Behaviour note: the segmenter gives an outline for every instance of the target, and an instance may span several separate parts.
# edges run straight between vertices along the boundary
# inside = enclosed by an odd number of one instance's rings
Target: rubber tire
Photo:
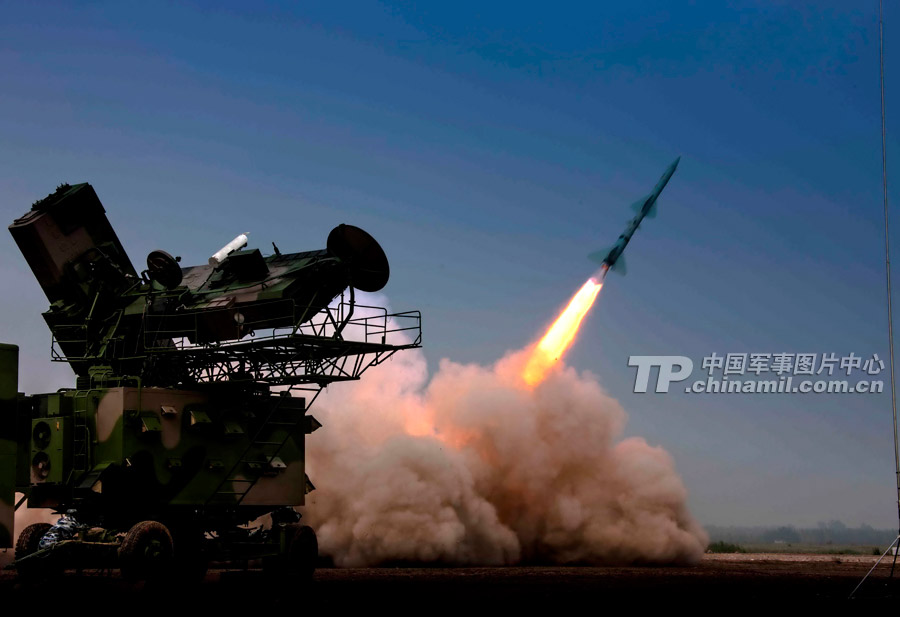
[[[312,579],[318,559],[318,545],[316,535],[313,529],[309,526],[297,524],[287,524],[284,531],[287,536],[286,552],[277,557],[264,560],[264,569],[280,577],[288,578],[294,581],[306,582]]]
[[[173,528],[172,535],[174,539],[175,547],[172,569],[173,574],[178,581],[185,583],[201,583],[205,578],[209,568],[209,560],[204,548],[203,532],[195,529]]]
[[[39,550],[39,543],[42,538],[53,526],[48,523],[33,523],[24,528],[18,537],[15,547],[15,558],[18,559],[34,553]]]
[[[171,534],[164,524],[155,521],[143,521],[134,525],[127,533],[118,549],[118,558],[122,576],[128,580],[152,580],[161,578],[169,573],[173,558],[173,542]]]
[[[59,565],[42,559],[38,562],[18,564],[16,570],[18,579],[23,582],[43,582],[51,579],[58,575],[62,574],[63,570]],[[48,523],[34,523],[23,529],[16,542],[15,553],[16,560],[34,553],[40,550],[39,543],[42,538],[53,526]]]
[[[299,573],[304,580],[311,580],[314,574],[318,559],[318,544],[317,537],[313,529],[309,526],[301,525],[294,536],[290,545],[291,571]]]

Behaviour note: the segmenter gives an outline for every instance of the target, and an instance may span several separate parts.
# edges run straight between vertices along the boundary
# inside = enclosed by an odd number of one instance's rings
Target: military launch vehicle
[[[366,369],[421,343],[421,314],[417,311],[389,314],[385,308],[359,306],[353,290],[378,291],[388,282],[389,266],[383,250],[370,234],[349,224],[334,227],[323,250],[265,255],[248,248],[243,234],[200,266],[182,267],[179,259],[160,249],[149,254],[146,269],[137,273],[107,218],[101,202],[90,184],[62,185],[10,225],[10,231],[51,304],[43,316],[52,333],[51,360],[68,363],[76,374],[74,387],[47,394],[26,395],[18,392],[18,348],[0,344],[0,548],[13,546],[15,511],[18,507],[45,508],[63,516],[56,525],[34,523],[19,532],[14,565],[21,576],[46,576],[68,568],[119,567],[125,576],[138,579],[174,573],[203,573],[209,562],[257,563],[276,573],[310,577],[318,555],[314,530],[300,524],[296,509],[314,487],[305,473],[305,437],[321,426],[307,411],[322,388],[334,382],[358,379]],[[249,523],[270,514],[271,525],[250,527]]]

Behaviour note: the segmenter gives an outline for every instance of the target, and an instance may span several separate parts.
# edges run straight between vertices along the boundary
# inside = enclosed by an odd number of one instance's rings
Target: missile
[[[209,265],[215,267],[219,266],[231,253],[242,248],[247,245],[249,232],[245,232],[240,234],[218,251],[211,256],[208,261]]]
[[[655,218],[657,210],[657,199],[674,173],[680,160],[680,156],[669,165],[651,193],[633,203],[630,208],[637,213],[612,247],[591,253],[587,258],[600,264],[604,277],[608,270],[612,269],[622,274],[626,273],[625,263],[623,253],[633,234],[645,217]]]

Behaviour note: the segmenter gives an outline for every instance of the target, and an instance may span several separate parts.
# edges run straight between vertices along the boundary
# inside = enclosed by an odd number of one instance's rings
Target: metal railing
[[[252,305],[250,309],[265,308],[265,318],[245,321],[240,308],[216,308],[182,314],[177,313],[157,315],[145,313],[140,335],[141,345],[130,344],[121,336],[113,336],[103,341],[103,359],[122,359],[145,355],[176,353],[183,350],[216,350],[230,347],[280,345],[289,344],[292,339],[302,340],[304,345],[315,344],[315,338],[325,347],[330,347],[337,341],[403,347],[417,347],[421,345],[421,311],[390,313],[384,308],[341,301],[316,312],[307,320],[299,321],[317,307],[300,306],[287,299]],[[51,360],[59,362],[82,362],[100,359],[100,355],[87,353],[81,355],[65,354],[63,348],[88,350],[89,342],[85,328],[81,323],[56,327],[51,344]],[[289,324],[272,327],[272,323]]]
[[[100,353],[75,356],[70,351],[89,350],[85,327],[71,326],[56,328],[51,351],[52,360],[126,367],[149,382],[156,384],[224,381],[245,379],[277,385],[313,384],[318,387],[337,381],[357,379],[368,368],[383,362],[397,351],[421,346],[421,314],[418,310],[391,314],[384,308],[346,302],[341,299],[324,308],[300,306],[289,300],[284,300],[179,313],[142,315],[139,330],[132,324],[129,336],[113,334],[101,342]]]

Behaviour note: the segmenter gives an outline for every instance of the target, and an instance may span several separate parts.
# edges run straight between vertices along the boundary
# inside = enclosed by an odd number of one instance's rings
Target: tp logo
[[[686,380],[693,371],[693,363],[690,358],[682,356],[629,356],[628,366],[633,366],[637,368],[634,390],[635,393],[646,393],[652,367],[659,367],[658,377],[655,392],[660,393],[668,393],[670,383]],[[673,370],[677,365],[678,371]]]

